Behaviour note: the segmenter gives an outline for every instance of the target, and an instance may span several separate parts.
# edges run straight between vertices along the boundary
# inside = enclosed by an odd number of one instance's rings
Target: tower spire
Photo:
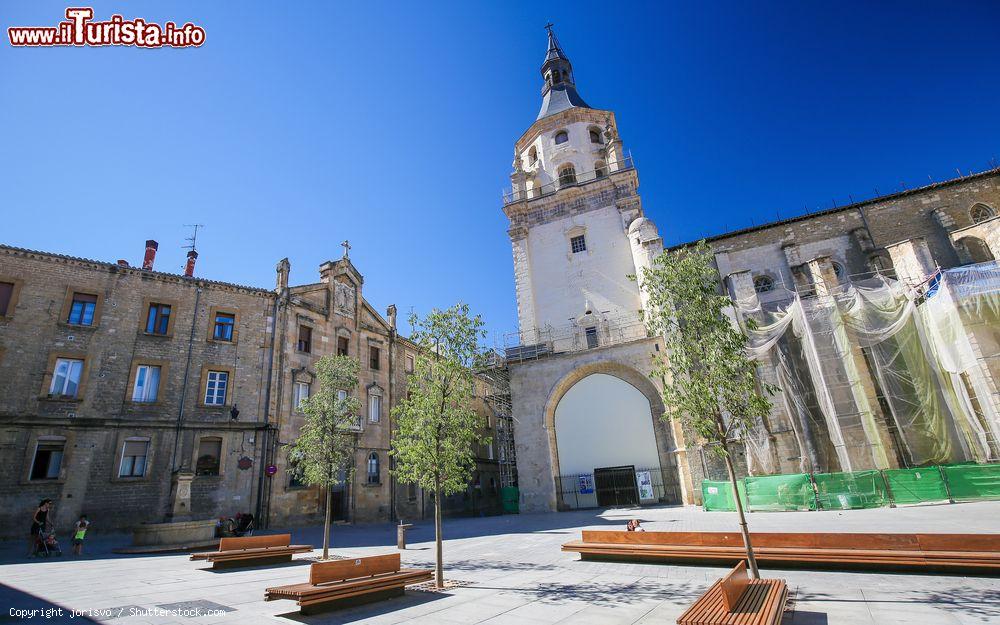
[[[547,48],[545,58],[540,70],[544,81],[542,89],[543,102],[537,120],[573,107],[592,108],[582,100],[576,90],[572,64],[562,49],[553,29],[554,24],[548,23],[545,27],[547,34]]]

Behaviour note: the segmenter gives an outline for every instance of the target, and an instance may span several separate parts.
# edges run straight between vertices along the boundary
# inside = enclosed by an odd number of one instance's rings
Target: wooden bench
[[[959,571],[994,573],[1000,571],[1000,534],[872,534],[850,533],[752,533],[751,538],[758,561],[763,563],[831,568],[848,568]],[[582,559],[611,559],[633,561],[649,561],[734,563],[746,557],[741,535],[736,532],[657,532],[583,531],[581,541],[572,541],[563,545],[563,551],[580,552]]]
[[[265,601],[285,599],[296,600],[302,614],[309,614],[328,609],[345,607],[403,595],[405,586],[431,580],[434,573],[429,569],[402,569],[399,553],[338,561],[318,562],[311,565],[309,582],[269,588],[265,592]]]
[[[780,579],[749,579],[745,561],[741,560],[732,571],[712,585],[709,590],[685,611],[676,621],[679,625],[777,625],[782,618],[788,594],[786,582]]]
[[[291,534],[286,534],[259,536],[221,538],[218,551],[194,553],[190,555],[190,560],[205,560],[213,563],[213,568],[219,568],[291,561],[292,554],[312,551],[313,547],[309,545],[291,545]]]

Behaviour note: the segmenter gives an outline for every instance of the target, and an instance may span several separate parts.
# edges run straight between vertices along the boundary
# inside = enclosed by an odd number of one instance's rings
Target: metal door
[[[594,480],[598,506],[605,507],[637,506],[639,502],[634,466],[620,466],[622,467],[600,468],[594,470]]]

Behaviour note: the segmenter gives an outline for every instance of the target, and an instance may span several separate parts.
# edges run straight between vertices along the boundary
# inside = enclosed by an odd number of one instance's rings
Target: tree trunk
[[[442,509],[440,485],[440,480],[436,480],[435,489],[435,541],[436,557],[435,580],[437,588],[444,588],[443,560],[442,514]]]
[[[740,529],[747,555],[751,576],[754,579],[759,579],[760,575],[752,545],[743,507],[739,494],[736,475],[727,444],[724,441],[722,444],[725,451],[725,461],[730,480],[735,502],[735,506],[738,513]]]
[[[327,484],[326,489],[325,519],[324,524],[323,549],[323,555],[322,557],[325,562],[329,557],[330,533],[332,501],[332,487]]]

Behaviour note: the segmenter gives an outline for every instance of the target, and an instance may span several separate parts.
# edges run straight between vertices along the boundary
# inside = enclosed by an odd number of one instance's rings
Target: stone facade
[[[420,490],[396,483],[391,475],[392,407],[403,396],[417,347],[397,334],[395,306],[381,316],[363,296],[363,278],[347,257],[321,265],[317,283],[290,286],[288,259],[279,262],[275,291],[159,272],[149,269],[0,246],[0,292],[8,301],[0,316],[0,465],[11,478],[0,487],[0,521],[6,535],[21,534],[40,498],[54,499],[53,521],[64,527],[84,512],[103,529],[128,528],[144,522],[214,518],[252,511],[263,525],[287,526],[322,521],[325,502],[321,490],[296,484],[288,471],[287,451],[304,421],[294,401],[311,391],[316,359],[342,352],[361,361],[358,395],[364,409],[358,420],[355,468],[346,483],[333,489],[335,516],[341,521],[368,522],[420,518],[428,507]],[[147,368],[157,367],[158,387],[155,396],[140,396]],[[494,467],[493,454],[482,451],[480,474],[487,485]],[[69,388],[58,367],[76,367]],[[156,318],[156,311],[168,305],[169,314]]]

